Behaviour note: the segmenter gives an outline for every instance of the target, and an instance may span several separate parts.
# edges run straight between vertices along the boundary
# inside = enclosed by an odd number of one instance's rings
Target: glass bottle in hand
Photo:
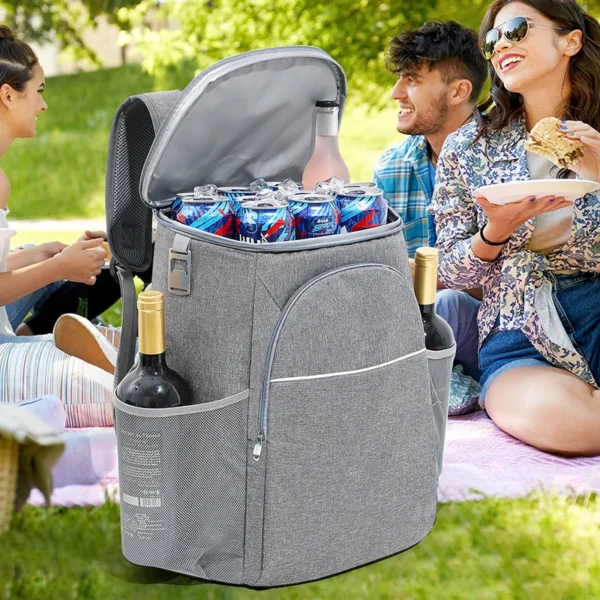
[[[124,403],[145,408],[170,408],[192,404],[192,396],[189,387],[179,374],[168,367],[165,356],[165,336],[164,298],[162,293],[157,291],[146,291],[140,293],[138,298],[139,348],[138,358],[134,366],[117,387],[116,395]]]

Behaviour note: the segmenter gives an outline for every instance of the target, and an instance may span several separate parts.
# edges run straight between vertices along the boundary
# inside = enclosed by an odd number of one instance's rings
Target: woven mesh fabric
[[[436,445],[436,460],[439,474],[441,473],[446,429],[446,425],[448,414],[448,404],[450,381],[453,363],[453,356],[439,359],[429,359],[428,363],[430,378],[432,405],[434,420],[434,430]]]
[[[184,415],[163,416],[159,418],[134,416],[117,410],[117,433],[119,446],[123,551],[128,560],[141,565],[159,565],[163,568],[203,578],[230,583],[239,583],[242,577],[244,540],[247,402],[247,396],[231,404]]]
[[[158,130],[170,111],[181,92],[177,91],[168,91],[131,97],[124,101],[119,108],[115,117],[110,137],[106,179],[106,195],[105,199],[109,242],[113,254],[118,262],[134,272],[146,270],[152,262],[151,227],[151,209],[140,196],[140,179],[143,167]]]

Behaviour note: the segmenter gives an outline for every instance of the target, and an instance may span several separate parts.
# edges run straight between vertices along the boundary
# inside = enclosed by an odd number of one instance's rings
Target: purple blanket
[[[447,431],[443,471],[439,482],[438,495],[440,502],[480,499],[486,496],[509,497],[523,497],[535,490],[554,491],[564,493],[584,493],[592,491],[600,493],[600,457],[591,458],[565,459],[541,452],[500,431],[482,411],[473,414],[449,419]],[[100,505],[108,496],[118,501],[118,473],[116,468],[97,485],[89,486],[68,486],[54,489],[51,502],[56,505]],[[43,505],[43,497],[34,489],[28,501],[36,505]]]

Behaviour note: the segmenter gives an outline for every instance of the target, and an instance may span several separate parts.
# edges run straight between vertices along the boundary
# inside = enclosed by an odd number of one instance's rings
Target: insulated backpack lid
[[[221,186],[246,186],[259,177],[271,182],[289,178],[298,182],[314,148],[315,105],[318,100],[337,100],[340,105],[340,121],[346,97],[347,85],[342,67],[321,49],[308,46],[290,46],[248,52],[219,61],[199,74],[185,89],[163,124],[150,150],[141,175],[140,194],[144,201],[154,208],[169,205],[178,192],[190,192],[197,186],[211,183]]]

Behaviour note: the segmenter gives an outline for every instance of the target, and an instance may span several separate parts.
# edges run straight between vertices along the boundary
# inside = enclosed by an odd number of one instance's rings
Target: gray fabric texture
[[[190,245],[191,259],[191,287],[189,296],[178,296],[168,292],[168,253],[173,243],[174,233],[159,224],[155,241],[156,253],[153,269],[152,288],[165,294],[167,308],[165,314],[167,353],[167,360],[189,384],[194,395],[194,403],[210,402],[233,395],[249,388],[249,367],[253,321],[252,297],[255,283],[255,257],[249,253],[238,252],[193,240]]]
[[[135,564],[160,567],[189,575],[231,583],[242,582],[243,567],[246,472],[246,451],[247,393],[238,402],[199,412],[156,417],[151,409],[135,409],[139,413],[150,413],[148,417],[130,414],[127,408],[115,398],[118,443],[123,553],[126,558]]]
[[[269,408],[269,429],[265,492],[263,567],[260,585],[280,585],[310,580],[346,570],[401,551],[415,544],[428,533],[435,519],[437,475],[433,458],[433,436],[425,354],[421,353],[413,358],[376,370],[351,376],[272,384]]]
[[[266,460],[255,461],[252,456],[254,441],[248,441],[247,452],[247,483],[245,545],[244,570],[244,583],[251,586],[256,586],[260,578],[262,566],[263,532],[263,524],[265,493]],[[252,431],[255,431],[255,422],[253,422]],[[269,449],[265,448],[265,457]]]
[[[418,309],[411,282],[390,268],[366,266],[343,270],[320,281],[306,290],[297,300],[283,325],[277,349],[277,363],[271,374],[271,380],[283,377],[305,376],[348,371],[377,365],[423,349],[422,324],[405,315],[414,315]]]

